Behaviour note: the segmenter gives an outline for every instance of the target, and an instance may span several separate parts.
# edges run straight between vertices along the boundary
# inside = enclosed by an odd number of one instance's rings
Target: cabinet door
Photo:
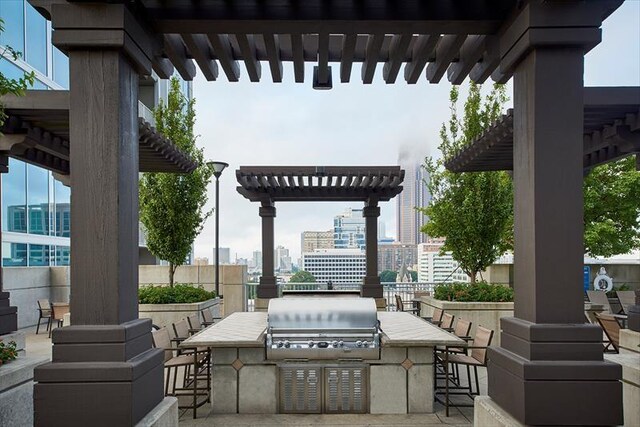
[[[321,402],[322,394],[321,367],[290,367],[284,366],[280,368],[280,383],[279,387],[280,401],[280,413],[321,413],[322,407]]]
[[[364,413],[368,412],[368,394],[367,371],[366,366],[352,367],[333,367],[329,366],[325,367],[324,378],[325,398],[324,413]]]

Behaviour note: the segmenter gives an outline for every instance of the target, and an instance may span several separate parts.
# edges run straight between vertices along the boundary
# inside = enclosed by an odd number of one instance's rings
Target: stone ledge
[[[165,397],[161,403],[160,403],[141,420],[136,425],[136,427],[177,427],[179,422],[178,399],[175,397]]]
[[[518,421],[498,405],[488,396],[477,396],[474,400],[474,426],[493,427],[524,427],[524,425]]]
[[[33,380],[34,374],[34,368],[47,362],[48,362],[48,357],[42,356],[24,356],[18,358],[15,360],[1,366],[0,367],[0,394],[4,391],[17,386],[23,383]]]
[[[629,329],[620,329],[620,347],[635,353],[640,353],[640,332],[633,331]]]

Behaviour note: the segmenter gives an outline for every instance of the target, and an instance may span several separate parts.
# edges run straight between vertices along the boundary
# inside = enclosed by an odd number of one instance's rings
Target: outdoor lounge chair
[[[210,400],[209,394],[210,386],[210,366],[208,362],[210,355],[208,349],[204,351],[193,351],[187,354],[175,355],[176,348],[172,346],[169,331],[164,327],[158,330],[152,331],[152,338],[154,347],[164,350],[165,386],[165,395],[178,397],[178,409],[193,409],[193,416],[195,420],[197,408],[203,405]],[[178,384],[179,370],[183,369],[182,384]],[[179,399],[183,396],[191,397],[190,404],[183,403],[189,400]],[[206,388],[198,383],[206,381]]]
[[[630,306],[635,305],[635,291],[617,291],[616,293],[618,298],[624,314],[628,314],[628,310]]]
[[[442,364],[445,372],[444,378],[444,392],[441,387],[436,387],[435,399],[446,406],[446,416],[449,416],[449,407],[472,407],[474,396],[480,394],[478,371],[478,367],[487,367],[487,349],[490,345],[493,337],[494,331],[480,326],[477,326],[472,345],[465,347],[469,350],[471,350],[469,354],[461,354],[449,351],[448,347],[438,355],[438,362]],[[465,366],[467,371],[468,387],[463,387],[454,383],[454,387],[450,387],[449,365],[452,365],[457,372],[460,366]],[[463,395],[471,398],[471,403],[453,403],[450,398],[450,395]],[[475,381],[475,391],[473,390],[471,378],[471,367],[474,371]],[[463,393],[457,390],[466,389]],[[440,396],[444,394],[444,399]]]
[[[36,331],[36,336],[38,333],[42,318],[47,320],[46,331],[49,331],[51,326],[51,305],[48,299],[41,299],[37,301],[39,316]]]
[[[588,290],[587,293],[588,298],[591,303],[603,305],[605,313],[613,314],[608,298],[605,292],[601,291],[592,290]]]
[[[619,353],[619,338],[621,326],[618,320],[615,316],[608,314],[594,314],[609,341],[608,343],[605,343],[604,350],[605,353]]]

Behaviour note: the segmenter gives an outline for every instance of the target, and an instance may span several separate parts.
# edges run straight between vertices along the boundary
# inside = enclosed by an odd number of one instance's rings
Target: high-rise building
[[[365,249],[366,229],[365,219],[363,216],[363,210],[348,208],[341,214],[334,217],[334,247],[337,249]]]
[[[317,249],[334,249],[334,232],[331,230],[327,231],[304,231],[301,235],[301,252],[312,252]]]
[[[219,250],[219,261],[220,265],[226,265],[231,263],[230,260],[230,248],[226,247],[220,247]],[[213,259],[215,260],[215,249],[214,247]]]
[[[417,263],[417,246],[413,244],[392,243],[390,244],[378,244],[378,268],[379,272],[387,270],[397,272],[399,272],[403,265],[407,270],[413,270]]]
[[[274,257],[275,255],[275,260],[274,266],[276,271],[283,272],[291,272],[292,267],[292,263],[290,255],[288,249],[280,245],[276,247]]]
[[[459,268],[458,264],[453,258],[450,252],[439,254],[442,247],[442,242],[429,242],[418,245],[418,282],[436,283],[469,282],[469,277]]]
[[[404,190],[396,197],[397,209],[396,213],[397,223],[396,238],[399,243],[410,244],[419,244],[427,241],[427,236],[419,231],[427,220],[426,216],[415,208],[418,207],[426,207],[430,200],[430,196],[426,184],[429,178],[428,173],[422,166],[425,156],[413,150],[405,149],[401,149],[398,159],[398,163],[405,172],[405,178],[403,184]]]
[[[302,253],[302,269],[309,272],[315,277],[317,282],[324,283],[331,282],[334,284],[350,284],[361,283],[366,273],[366,256],[364,252],[358,249],[320,249],[309,253]]]
[[[50,171],[9,157],[9,172],[2,175],[2,265],[7,266],[39,266],[70,265],[70,188],[54,178]],[[18,79],[31,72],[35,73],[35,83],[31,89],[52,90],[65,90],[69,88],[69,66],[68,57],[51,44],[52,32],[51,24],[25,0],[0,0],[0,17],[4,23],[4,31],[0,35],[0,52],[8,45],[22,54],[16,61],[9,55],[0,55],[0,72],[7,79]],[[168,95],[168,81],[159,79],[154,75],[140,79],[139,96],[139,115],[153,124],[152,110],[162,99],[166,100]],[[140,229],[140,263],[158,262],[146,249],[144,230]],[[181,80],[185,96],[191,97],[191,83]]]

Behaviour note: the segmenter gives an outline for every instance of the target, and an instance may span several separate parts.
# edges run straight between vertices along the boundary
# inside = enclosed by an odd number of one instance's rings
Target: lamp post
[[[216,179],[215,213],[215,287],[216,295],[220,296],[219,289],[219,178],[225,168],[229,166],[228,163],[216,161],[211,161],[206,164],[211,168]]]

